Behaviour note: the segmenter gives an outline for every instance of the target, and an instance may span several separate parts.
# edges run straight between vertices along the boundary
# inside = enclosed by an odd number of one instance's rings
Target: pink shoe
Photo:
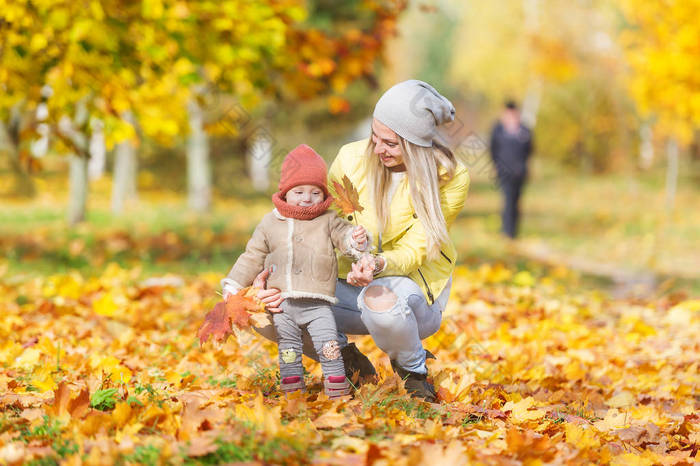
[[[330,398],[336,398],[348,395],[350,394],[350,386],[345,376],[328,376],[324,381],[324,387],[326,395]]]
[[[305,386],[302,377],[298,376],[289,376],[291,377],[286,377],[281,380],[280,389],[285,393],[290,393],[298,390],[305,391]]]

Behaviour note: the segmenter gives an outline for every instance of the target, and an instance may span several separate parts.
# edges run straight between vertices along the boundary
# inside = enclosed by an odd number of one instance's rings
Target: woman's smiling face
[[[399,136],[391,129],[376,119],[372,120],[372,140],[375,145],[374,152],[380,159],[384,166],[388,168],[400,168],[403,164],[403,156],[399,140]]]

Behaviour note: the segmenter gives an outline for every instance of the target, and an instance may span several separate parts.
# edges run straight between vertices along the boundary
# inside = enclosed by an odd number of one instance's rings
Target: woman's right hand
[[[348,274],[346,279],[347,283],[353,286],[358,286],[363,287],[368,285],[373,281],[374,261],[369,254],[365,254],[360,259],[360,260],[351,264],[351,270]]]
[[[280,290],[276,288],[267,289],[267,279],[270,273],[270,269],[265,269],[257,275],[253,282],[253,286],[259,289],[257,296],[265,305],[267,310],[273,313],[278,313],[283,311],[279,307],[283,301]]]
[[[267,310],[273,313],[279,313],[283,311],[280,308],[283,301],[280,290],[276,288],[272,288],[270,289],[265,289],[259,290],[257,296],[265,305]]]

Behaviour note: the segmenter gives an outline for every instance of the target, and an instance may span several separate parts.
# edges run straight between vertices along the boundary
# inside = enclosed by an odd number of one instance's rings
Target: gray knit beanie
[[[386,91],[378,101],[375,107],[373,116],[406,140],[423,147],[431,147],[433,139],[437,137],[436,127],[444,123],[453,121],[455,116],[455,109],[451,102],[440,94],[431,85],[419,80],[408,80],[397,84]]]

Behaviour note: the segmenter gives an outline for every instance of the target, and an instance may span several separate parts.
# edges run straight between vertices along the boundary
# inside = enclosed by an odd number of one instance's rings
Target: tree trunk
[[[10,165],[14,179],[14,183],[12,191],[12,195],[22,198],[33,198],[36,194],[36,187],[34,182],[27,170],[23,167],[20,159],[18,150],[11,150],[13,151],[8,151],[10,160]]]
[[[69,225],[73,226],[85,219],[87,196],[87,168],[88,162],[87,158],[76,155],[70,155],[69,186],[69,194],[68,221]]]
[[[267,190],[270,184],[269,173],[269,168],[272,158],[272,142],[265,132],[260,132],[253,140],[248,152],[248,163],[249,175],[254,189],[261,192]]]
[[[36,195],[36,188],[33,180],[26,169],[22,165],[20,158],[19,142],[20,120],[20,116],[19,109],[15,107],[12,111],[9,124],[0,121],[0,148],[4,147],[8,155],[10,168],[13,176],[13,183],[12,194],[19,197],[26,198],[30,198]]]
[[[188,104],[188,109],[190,130],[190,134],[187,141],[187,167],[188,189],[188,205],[193,209],[199,212],[207,211],[210,207],[211,201],[211,173],[210,169],[208,137],[204,130],[203,119],[203,112],[196,100],[192,99]]]
[[[670,139],[667,144],[667,157],[668,161],[666,181],[666,203],[667,211],[672,211],[674,205],[677,187],[679,158],[679,150],[677,142],[675,139]]]
[[[114,214],[118,215],[122,213],[127,201],[137,199],[137,168],[138,162],[137,157],[136,148],[131,141],[123,141],[116,146],[114,168],[112,198],[112,202],[111,207]],[[122,116],[127,121],[133,125],[134,119],[130,112]]]
[[[96,180],[102,177],[104,173],[106,164],[106,149],[103,128],[103,124],[100,120],[94,119],[94,127],[90,141],[89,147],[90,157],[88,164],[88,174],[89,180]]]
[[[542,92],[542,80],[540,76],[535,74],[529,80],[527,90],[522,102],[521,119],[529,128],[534,128],[536,124]],[[522,0],[522,6],[524,14],[524,27],[525,33],[529,35],[539,30],[540,26],[540,0]]]
[[[128,141],[120,142],[116,147],[115,152],[114,173],[111,208],[113,213],[118,215],[122,213],[126,202],[137,198],[137,186],[136,182],[137,168],[136,148]]]
[[[60,119],[57,126],[58,136],[69,140],[73,147],[74,153],[69,156],[69,202],[67,215],[68,225],[73,226],[85,219],[88,188],[88,182],[87,169],[89,157],[89,135],[87,131],[88,112],[84,104],[80,103],[76,109],[76,115],[73,121],[67,115]]]
[[[639,164],[641,168],[646,169],[650,168],[653,161],[654,154],[653,139],[653,132],[650,124],[646,123],[643,123],[640,128]]]
[[[528,88],[522,104],[521,120],[530,128],[534,128],[536,124],[541,98],[542,92],[542,80],[539,78],[533,78],[529,84]]]

